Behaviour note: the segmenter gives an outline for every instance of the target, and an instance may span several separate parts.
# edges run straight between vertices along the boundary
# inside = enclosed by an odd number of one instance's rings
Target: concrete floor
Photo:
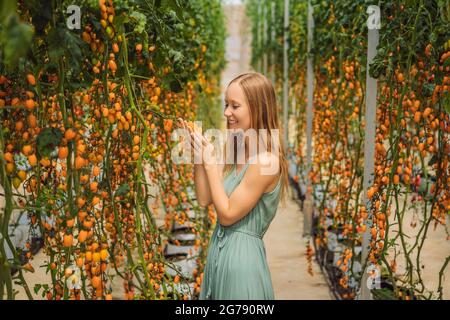
[[[298,300],[328,300],[333,298],[317,263],[313,260],[312,267],[313,273],[312,277],[307,271],[308,267],[306,256],[306,239],[302,238],[303,222],[303,215],[298,205],[293,199],[288,199],[284,208],[280,206],[272,223],[264,237],[264,241],[276,299]]]

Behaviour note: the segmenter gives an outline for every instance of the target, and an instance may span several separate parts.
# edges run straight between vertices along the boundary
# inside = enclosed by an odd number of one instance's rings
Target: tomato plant
[[[172,263],[165,258],[163,250],[173,222],[184,224],[191,220],[196,237],[195,246],[204,248],[213,217],[211,210],[201,211],[191,198],[192,180],[183,180],[193,174],[188,166],[173,166],[170,153],[174,143],[171,139],[175,118],[182,117],[192,120],[210,106],[218,92],[220,71],[224,65],[224,33],[220,1],[129,1],[93,0],[77,1],[81,11],[81,29],[70,30],[66,24],[69,15],[66,10],[72,1],[9,1],[4,2],[0,27],[0,179],[4,189],[5,209],[0,218],[0,298],[12,299],[14,295],[13,280],[23,286],[29,299],[33,296],[22,274],[32,266],[28,263],[22,264],[18,256],[23,253],[31,260],[30,240],[25,248],[16,249],[10,240],[8,226],[16,211],[28,216],[31,230],[38,231],[44,239],[44,249],[51,282],[34,287],[49,299],[112,299],[114,278],[122,279],[125,299],[188,299],[189,295],[174,285],[180,282],[194,281],[194,295],[199,293],[204,252],[197,257],[198,265],[191,280],[166,272]],[[187,215],[188,209],[197,211],[195,220]],[[162,227],[157,224],[161,210],[164,214]],[[7,258],[5,247],[12,251],[14,258]],[[18,275],[11,276],[11,268],[18,268]]]

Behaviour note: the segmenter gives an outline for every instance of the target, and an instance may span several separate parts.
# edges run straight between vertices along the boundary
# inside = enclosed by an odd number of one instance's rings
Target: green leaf
[[[170,14],[175,14],[180,20],[183,16],[183,9],[180,5],[177,0],[162,0],[161,3],[161,7],[162,7],[168,11],[172,13]]]
[[[17,7],[17,1],[13,0],[2,0],[0,4],[0,21],[6,21],[6,20],[8,16],[16,13]]]
[[[61,143],[62,137],[62,133],[60,130],[53,128],[44,128],[40,133],[37,138],[37,148],[38,154],[40,157],[45,156],[49,156],[50,154],[55,148],[57,146]]]
[[[36,0],[27,0],[25,4],[24,4],[29,11],[32,17],[32,21],[34,28],[35,26],[35,31],[36,35],[46,37],[45,30],[47,26],[51,21],[52,19],[53,6],[49,3],[44,1]]]
[[[435,85],[436,84],[425,83],[423,86],[423,92],[424,96],[431,97],[434,91]]]
[[[42,286],[41,284],[35,284],[34,289],[34,293],[37,295],[40,290]]]
[[[433,155],[431,159],[429,160],[428,165],[429,167],[430,165],[430,167],[434,165],[437,161],[438,160],[437,155]]]
[[[146,20],[147,20],[145,15],[139,12],[135,11],[133,11],[130,15],[131,18],[134,19],[137,23],[137,24],[134,29],[134,31],[138,33],[142,33],[145,29],[146,25]]]
[[[180,62],[180,63],[184,61],[184,57],[181,51],[171,49],[170,51],[169,49],[169,53],[174,62]]]
[[[61,25],[59,27],[51,29],[48,35],[49,50],[49,54],[50,60],[56,63],[62,55],[68,59],[67,63],[71,66],[74,71],[74,75],[77,75],[77,72],[80,68],[80,64],[83,60],[83,54],[80,47],[87,45],[74,33]]]
[[[130,191],[130,186],[127,184],[123,184],[119,186],[115,193],[115,196],[123,196],[129,193]]]
[[[372,292],[374,295],[375,299],[384,300],[394,300],[396,299],[394,295],[393,291],[385,288],[381,289],[373,289]]]
[[[4,64],[11,69],[15,67],[21,57],[25,56],[25,55],[29,48],[32,40],[33,32],[33,28],[30,24],[20,22],[18,16],[14,14],[15,15],[9,15],[3,23],[1,30],[0,37],[0,46],[3,47],[4,59]]]
[[[444,107],[447,114],[450,114],[450,101],[448,101],[448,102],[444,104]]]
[[[162,87],[166,89],[170,89],[172,91],[177,93],[182,91],[182,85],[179,79],[172,74],[165,76],[162,83]]]
[[[114,18],[114,20],[113,24],[114,28],[118,33],[122,33],[123,31],[123,25],[129,22],[130,20],[128,15],[119,15]]]
[[[176,93],[178,93],[182,91],[182,87],[180,82],[179,80],[175,78],[175,79],[170,82],[170,86],[171,90],[172,91]]]
[[[163,281],[162,284],[163,291],[165,296],[167,296],[167,292],[168,293],[165,281]]]

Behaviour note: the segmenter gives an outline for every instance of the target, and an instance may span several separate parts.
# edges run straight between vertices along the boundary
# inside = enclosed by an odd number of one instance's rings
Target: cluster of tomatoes
[[[150,12],[155,16],[146,16],[133,1],[100,0],[84,10],[81,31],[66,31],[60,23],[65,11],[64,7],[50,9],[51,18],[32,39],[31,48],[36,54],[33,60],[23,57],[24,64],[9,72],[4,66],[0,69],[1,155],[2,181],[6,202],[4,223],[8,223],[17,210],[29,216],[30,229],[38,230],[44,241],[43,253],[48,264],[46,270],[51,281],[36,286],[47,299],[70,299],[155,298],[160,299],[193,297],[192,293],[176,286],[182,281],[195,283],[195,293],[199,293],[204,256],[199,256],[193,280],[168,274],[164,248],[172,223],[187,224],[190,219],[186,213],[187,208],[201,212],[187,191],[193,184],[191,168],[171,163],[172,135],[175,118],[194,119],[198,109],[203,107],[196,101],[201,91],[213,99],[218,91],[218,76],[223,58],[223,35],[213,26],[206,27],[212,16],[220,16],[220,6],[208,11],[206,0],[188,4],[204,10],[206,17],[187,19],[172,15],[173,10],[181,10],[178,4],[163,4],[171,7],[165,9],[154,7]],[[213,215],[209,210],[191,228],[197,236],[196,247],[205,249]],[[151,30],[147,21],[156,17],[161,27],[172,28],[176,18],[185,30],[166,39]],[[77,46],[70,51],[53,52],[55,34],[65,34]],[[20,3],[20,17],[29,24],[42,23],[40,13]],[[188,70],[174,70],[173,56],[164,56],[176,50],[185,50],[190,56],[185,58],[178,52],[179,62]],[[17,257],[22,250],[26,252],[27,262],[32,258],[29,241],[26,248],[12,248]],[[70,65],[71,54],[78,54],[82,61],[81,66]],[[118,279],[123,279],[123,288],[114,291]],[[170,45],[181,44],[187,47],[170,49]],[[191,78],[177,79],[185,71]],[[0,285],[7,285],[8,277],[2,277]],[[202,35],[195,30],[212,30]],[[19,266],[19,277],[23,278],[23,268]],[[28,296],[32,296],[28,286],[24,286]],[[213,68],[209,62],[213,57],[216,61]],[[210,48],[205,45],[208,40],[214,43]]]

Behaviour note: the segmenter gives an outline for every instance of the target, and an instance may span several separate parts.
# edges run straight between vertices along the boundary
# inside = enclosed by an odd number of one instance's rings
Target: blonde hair
[[[255,130],[259,134],[259,129],[267,129],[267,133],[269,137],[268,141],[268,151],[272,151],[272,139],[271,130],[280,129],[280,125],[278,117],[276,97],[275,91],[271,82],[261,73],[252,72],[242,74],[230,81],[227,88],[234,83],[238,84],[246,97],[246,101],[249,107],[251,120],[250,124],[250,128]],[[289,183],[288,180],[288,169],[283,140],[283,136],[280,132],[278,141],[279,151],[279,159],[281,186],[281,191],[280,198],[284,206]],[[224,168],[224,176],[230,172],[233,165],[226,161]],[[225,144],[224,153],[227,159],[226,153],[227,147]],[[230,141],[225,142],[229,143]]]

